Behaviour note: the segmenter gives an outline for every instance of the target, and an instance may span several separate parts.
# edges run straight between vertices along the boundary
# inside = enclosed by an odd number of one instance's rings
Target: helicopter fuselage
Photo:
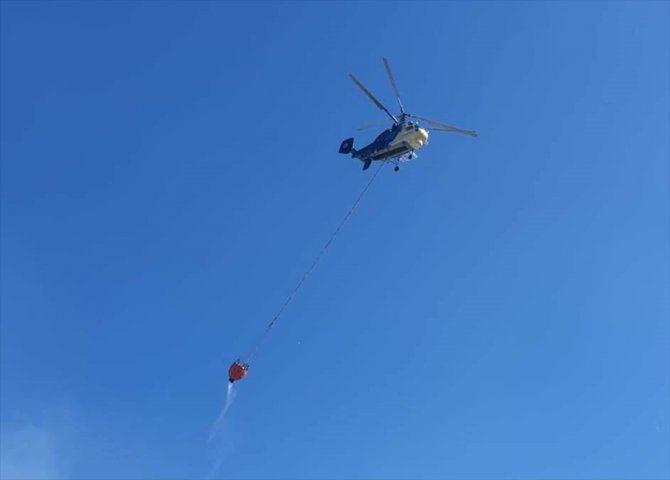
[[[352,157],[361,160],[364,164],[364,169],[368,168],[372,161],[398,161],[402,159],[410,159],[414,157],[414,152],[427,144],[429,132],[425,129],[412,122],[402,122],[394,125],[377,136],[373,142],[360,149],[353,149],[353,139],[349,139],[344,141],[340,149],[340,153],[351,153]]]

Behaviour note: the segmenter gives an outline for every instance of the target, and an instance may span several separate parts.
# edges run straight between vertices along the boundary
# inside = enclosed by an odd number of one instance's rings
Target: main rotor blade
[[[358,131],[364,131],[373,128],[380,128],[383,126],[387,125],[387,121],[383,120],[385,121],[381,121],[371,122],[356,129]]]
[[[359,80],[352,74],[349,74],[349,76],[354,82],[373,102],[377,107],[385,112],[393,121],[397,123],[398,121],[386,108]]]
[[[477,137],[478,135],[476,131],[466,130],[451,126],[446,125],[429,119],[413,115],[411,115],[412,117],[427,123],[431,125],[430,130],[444,131],[458,133],[466,135],[473,137]]]
[[[400,109],[401,113],[403,114],[405,113],[400,97],[399,90],[395,81],[389,62],[387,58],[382,58],[385,65],[387,72],[389,78],[393,89],[397,99]]]

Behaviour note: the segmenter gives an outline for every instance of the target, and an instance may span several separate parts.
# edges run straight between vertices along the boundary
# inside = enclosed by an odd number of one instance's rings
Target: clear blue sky
[[[1,366],[2,474],[61,478],[204,478],[219,459],[221,478],[658,479],[669,477],[669,66],[669,4],[665,2],[477,2],[385,3],[1,2]],[[396,174],[388,166],[268,339],[242,383],[218,443],[207,445],[208,432],[223,403],[228,363],[248,351],[370,177],[358,161],[336,153],[341,140],[354,135],[359,145],[377,134],[354,129],[384,117],[346,77],[352,71],[390,107],[395,105],[381,59],[390,58],[406,107],[414,113],[481,133],[478,139],[435,133],[419,158]]]

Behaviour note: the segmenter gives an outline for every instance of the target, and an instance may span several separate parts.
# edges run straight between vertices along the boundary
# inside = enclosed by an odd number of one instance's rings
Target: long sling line
[[[293,300],[307,278],[316,267],[325,253],[340,231],[354,212],[364,196],[385,164],[383,161],[372,177],[362,190],[349,210],[323,247],[309,268],[305,272],[300,280],[293,289],[284,303],[265,329],[253,350],[246,358],[246,363],[249,363],[251,359],[255,356],[266,337],[286,308]]]

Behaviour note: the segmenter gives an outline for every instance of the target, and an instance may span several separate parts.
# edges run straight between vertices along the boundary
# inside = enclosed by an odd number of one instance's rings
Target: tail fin
[[[355,151],[353,148],[354,138],[350,138],[343,141],[339,149],[339,153],[346,154],[348,154]]]

